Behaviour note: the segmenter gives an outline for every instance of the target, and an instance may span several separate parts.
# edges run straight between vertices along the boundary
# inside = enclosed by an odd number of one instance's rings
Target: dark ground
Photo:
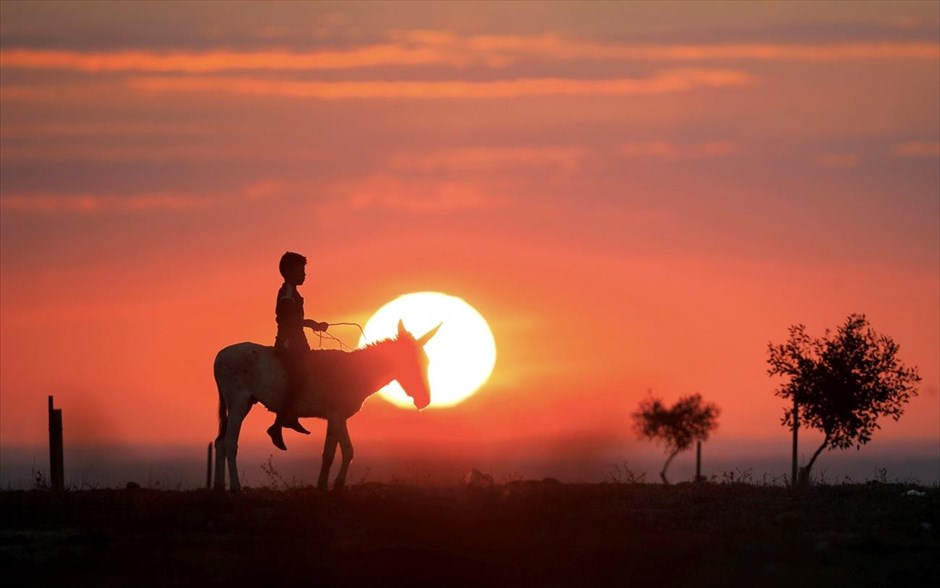
[[[816,487],[793,499],[784,488],[735,484],[678,485],[570,484],[548,481],[511,483],[484,490],[369,483],[351,487],[344,494],[322,494],[312,489],[248,490],[235,497],[206,491],[116,490],[73,491],[57,496],[47,491],[0,491],[0,575],[4,586],[192,586],[457,586],[788,586],[940,586],[938,515],[940,489],[928,488],[925,496],[905,496],[910,486],[879,484]]]

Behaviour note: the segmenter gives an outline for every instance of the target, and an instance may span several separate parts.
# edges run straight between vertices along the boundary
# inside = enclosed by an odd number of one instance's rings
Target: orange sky
[[[217,350],[238,340],[272,341],[278,258],[288,248],[308,255],[307,313],[316,320],[365,322],[382,304],[403,293],[433,289],[463,297],[488,319],[499,349],[494,375],[479,393],[457,408],[412,414],[373,398],[349,425],[358,449],[401,443],[481,453],[534,440],[586,440],[626,455],[641,444],[630,432],[629,414],[650,388],[668,401],[696,391],[723,407],[717,441],[787,443],[774,382],[766,376],[766,345],[785,339],[787,326],[801,321],[816,335],[860,311],[901,345],[901,359],[920,368],[923,386],[899,423],[887,423],[874,442],[940,442],[940,6],[935,3],[399,3],[149,4],[5,3],[0,28],[0,368],[0,443],[4,448],[45,447],[47,394],[64,409],[68,443],[131,446],[201,446],[214,435],[216,397],[210,366]],[[265,413],[250,415],[241,444],[266,451]],[[351,345],[358,333],[335,329]],[[318,455],[320,439],[302,446]]]

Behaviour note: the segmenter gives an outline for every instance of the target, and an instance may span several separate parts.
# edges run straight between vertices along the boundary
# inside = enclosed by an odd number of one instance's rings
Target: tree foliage
[[[899,347],[890,337],[873,332],[864,314],[851,314],[834,334],[828,329],[822,338],[810,338],[802,324],[790,326],[787,342],[779,345],[769,344],[768,375],[786,378],[774,394],[790,401],[782,419],[782,425],[792,428],[794,424],[793,402],[799,407],[799,422],[824,433],[824,440],[804,469],[805,477],[823,448],[845,449],[854,445],[859,448],[870,440],[874,431],[879,428],[878,419],[887,415],[898,421],[905,405],[917,392],[915,385],[921,380],[916,367],[908,368],[896,357]]]
[[[667,408],[660,399],[651,396],[640,403],[638,410],[633,413],[634,427],[639,436],[664,443],[669,456],[660,474],[664,483],[669,484],[665,474],[670,463],[676,454],[689,448],[694,441],[706,441],[710,433],[717,428],[717,418],[720,413],[718,406],[712,403],[705,403],[700,394],[694,394],[679,399],[671,408]]]

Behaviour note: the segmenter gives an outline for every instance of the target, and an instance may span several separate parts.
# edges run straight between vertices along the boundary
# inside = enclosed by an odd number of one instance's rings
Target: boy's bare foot
[[[282,433],[282,429],[281,425],[276,423],[272,425],[267,429],[267,433],[271,438],[273,444],[279,449],[286,451],[287,449],[283,439]]]
[[[283,426],[302,434],[309,435],[311,431],[309,431],[302,426],[297,418],[293,419],[285,422],[284,421]]]

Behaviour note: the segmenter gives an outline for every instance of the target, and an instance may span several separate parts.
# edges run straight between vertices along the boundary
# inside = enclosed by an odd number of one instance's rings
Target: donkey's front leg
[[[339,440],[337,436],[338,420],[329,417],[327,425],[327,429],[324,450],[322,456],[322,463],[317,485],[319,490],[328,490],[328,477],[330,469],[334,460],[337,444]]]
[[[339,442],[342,452],[342,463],[340,469],[334,482],[334,490],[341,490],[344,486],[347,473],[350,463],[354,457],[354,452],[349,435],[346,420],[343,420],[338,423],[337,430]]]

